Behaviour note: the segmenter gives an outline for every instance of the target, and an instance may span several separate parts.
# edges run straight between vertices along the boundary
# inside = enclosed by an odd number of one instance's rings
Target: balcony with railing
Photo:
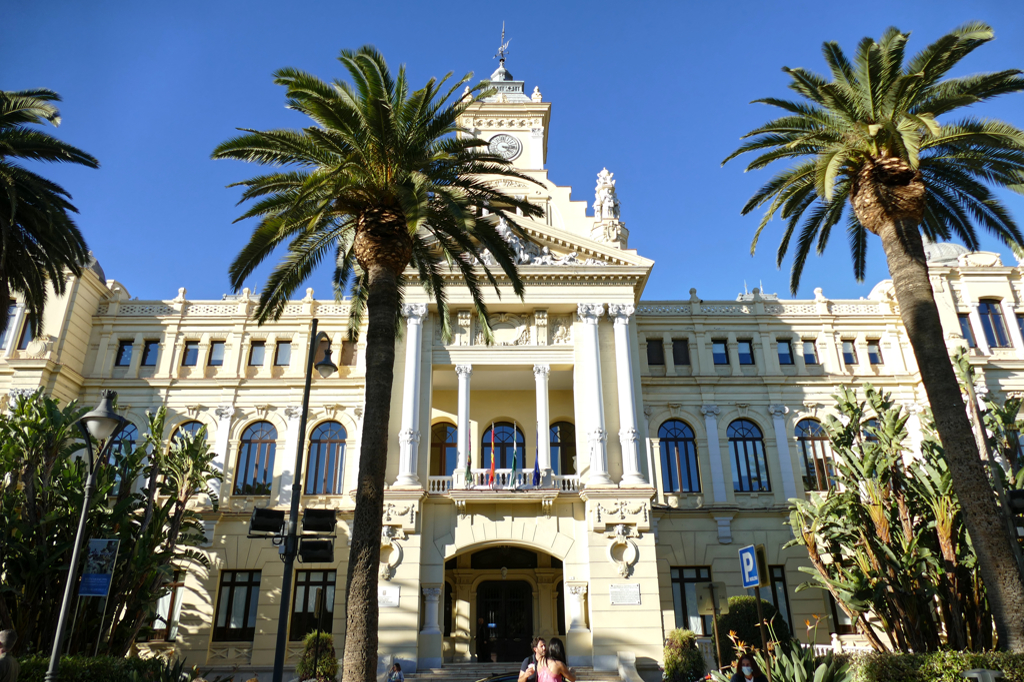
[[[470,469],[471,474],[467,482],[465,473],[457,472],[453,475],[428,477],[428,493],[441,495],[456,492],[463,492],[484,494],[493,493],[540,493],[545,496],[561,493],[578,493],[581,487],[579,474],[566,475],[552,474],[540,477],[540,481],[534,485],[534,475],[532,470],[495,469],[493,482],[490,476],[490,469],[486,468]]]

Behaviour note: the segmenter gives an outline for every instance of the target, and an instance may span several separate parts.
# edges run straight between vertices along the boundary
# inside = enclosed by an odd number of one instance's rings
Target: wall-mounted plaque
[[[378,585],[378,608],[395,608],[399,607],[400,586],[396,585]]]
[[[609,596],[611,605],[641,605],[640,588],[639,583],[624,583],[614,584],[609,584]]]

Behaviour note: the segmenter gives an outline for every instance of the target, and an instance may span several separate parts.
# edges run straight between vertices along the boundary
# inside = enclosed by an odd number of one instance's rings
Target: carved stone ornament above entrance
[[[616,524],[610,533],[605,534],[610,541],[606,549],[607,556],[610,562],[617,567],[618,574],[623,578],[628,578],[639,559],[639,549],[633,539],[641,536],[634,526],[626,524]]]
[[[503,216],[498,216],[497,232],[512,248],[516,265],[563,266],[607,266],[606,262],[598,259],[590,258],[580,259],[577,252],[571,252],[562,256],[552,253],[547,246],[541,247],[534,243],[523,239],[514,233],[511,227]],[[497,266],[497,262],[489,250],[485,249],[481,252],[481,261],[488,266]]]

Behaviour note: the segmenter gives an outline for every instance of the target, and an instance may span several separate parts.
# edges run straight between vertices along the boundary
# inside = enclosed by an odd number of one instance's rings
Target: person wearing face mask
[[[767,682],[767,678],[761,671],[754,659],[750,654],[745,654],[740,657],[738,664],[738,670],[732,677],[730,682]]]

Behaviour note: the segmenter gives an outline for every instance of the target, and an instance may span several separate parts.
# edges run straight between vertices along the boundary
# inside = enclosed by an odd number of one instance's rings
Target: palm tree
[[[448,102],[471,73],[445,89],[450,74],[409,94],[404,67],[393,78],[382,56],[372,47],[343,51],[339,59],[351,75],[352,84],[336,80],[329,84],[291,67],[275,72],[275,82],[287,88],[287,106],[312,118],[312,125],[301,130],[252,131],[219,145],[212,156],[287,167],[237,184],[246,187],[242,200],[257,200],[239,219],[259,218],[251,238],[230,267],[230,281],[236,292],[259,264],[287,239],[288,247],[261,294],[255,317],[261,322],[279,316],[291,295],[328,254],[336,261],[333,278],[336,294],[352,291],[351,335],[357,330],[364,310],[367,316],[366,386],[356,503],[347,580],[347,624],[343,679],[374,681],[377,662],[377,578],[397,323],[407,266],[415,267],[420,283],[436,303],[445,338],[451,337],[443,273],[457,271],[467,286],[482,325],[486,328],[486,311],[480,290],[481,276],[498,289],[498,279],[479,258],[483,249],[489,250],[519,297],[523,291],[511,249],[495,229],[500,215],[519,233],[511,215],[540,216],[543,211],[529,202],[499,193],[485,178],[499,175],[534,182],[513,169],[507,161],[486,151],[484,141],[459,133],[458,118],[473,102],[488,94],[478,86],[468,95]]]
[[[64,295],[68,272],[77,277],[89,259],[88,248],[82,235],[69,214],[78,212],[70,202],[71,196],[65,189],[16,163],[15,159],[78,164],[97,169],[99,162],[90,155],[48,134],[29,127],[50,122],[56,127],[60,122],[59,110],[51,103],[61,101],[58,94],[49,90],[37,89],[22,91],[0,91],[0,336],[6,331],[8,324],[8,302],[12,293],[17,292],[23,296],[31,329],[38,333],[47,298],[47,283],[51,285],[58,296]]]
[[[995,37],[990,26],[975,22],[962,26],[930,45],[904,65],[904,51],[909,35],[890,27],[879,42],[864,37],[851,64],[834,41],[822,46],[833,80],[799,68],[785,68],[798,101],[770,98],[754,100],[783,110],[786,114],[746,134],[749,140],[723,162],[750,151],[759,153],[746,170],[759,169],[777,160],[794,159],[796,163],[771,179],[743,206],[743,215],[770,202],[752,243],[752,252],[763,229],[775,213],[786,221],[777,256],[780,267],[795,233],[797,238],[791,278],[791,290],[796,291],[807,255],[813,246],[821,254],[832,232],[846,212],[845,231],[851,247],[856,278],[863,279],[869,233],[880,237],[905,325],[950,466],[996,622],[1000,647],[1024,652],[1024,583],[1010,536],[982,464],[953,369],[948,356],[928,274],[921,233],[936,241],[958,236],[969,248],[978,249],[977,224],[1013,248],[1024,241],[1012,217],[987,186],[1001,186],[1021,191],[1024,180],[1024,132],[1004,122],[972,118],[940,123],[937,117],[1024,87],[1020,70],[944,78],[966,55]]]

